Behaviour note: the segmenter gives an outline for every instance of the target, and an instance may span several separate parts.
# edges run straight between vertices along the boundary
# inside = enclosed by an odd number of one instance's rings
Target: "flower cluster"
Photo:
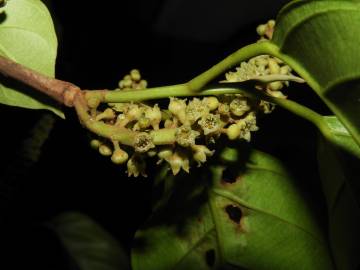
[[[91,143],[92,147],[98,150],[100,154],[111,157],[112,162],[116,164],[127,163],[127,171],[129,176],[146,175],[145,170],[146,164],[145,159],[149,157],[158,157],[158,163],[167,162],[175,176],[181,169],[189,173],[191,163],[195,163],[199,166],[207,161],[208,157],[212,156],[214,151],[209,149],[223,133],[231,140],[242,139],[250,141],[251,132],[258,130],[256,123],[256,113],[264,108],[260,102],[253,101],[239,94],[217,97],[211,96],[200,98],[184,99],[170,98],[167,108],[160,108],[158,104],[152,105],[141,103],[115,103],[101,111],[97,111],[96,120],[132,131],[134,135],[132,146],[120,146],[118,141],[111,141],[101,138],[93,139]],[[166,144],[159,143],[158,146],[154,141],[154,134],[157,130],[161,133],[157,136],[167,136],[171,137]]]
[[[194,163],[199,166],[207,161],[214,153],[213,147],[219,137],[224,135],[230,140],[243,140],[250,141],[251,133],[258,130],[256,122],[258,113],[270,113],[275,106],[265,101],[253,100],[241,94],[232,94],[230,95],[198,97],[184,99],[171,96],[168,104],[134,103],[110,103],[104,108],[99,107],[95,109],[94,119],[132,133],[128,143],[122,145],[116,140],[111,141],[103,138],[93,139],[91,143],[92,147],[98,150],[100,154],[111,157],[112,162],[116,164],[126,164],[128,175],[136,177],[140,175],[146,176],[146,158],[158,158],[157,164],[164,162],[168,163],[174,175],[178,174],[182,170],[189,172],[190,166]],[[234,72],[230,72],[225,75],[227,82],[237,82],[251,79],[257,77],[274,74],[287,75],[291,72],[290,68],[278,59],[267,55],[261,55],[242,63]],[[119,82],[119,87],[116,91],[134,91],[146,88],[147,82],[141,78],[140,72],[134,69]],[[276,97],[285,97],[280,90],[289,83],[282,81],[274,81],[269,83],[255,86]],[[258,27],[259,34],[269,36],[275,24],[270,20],[267,24]]]

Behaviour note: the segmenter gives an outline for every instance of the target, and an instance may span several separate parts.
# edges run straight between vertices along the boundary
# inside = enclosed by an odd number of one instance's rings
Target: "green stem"
[[[250,58],[263,54],[268,54],[274,45],[271,42],[265,41],[262,42],[254,43],[244,47],[233,53],[217,64],[212,67],[208,70],[189,81],[187,84],[190,90],[195,92],[201,90],[204,86],[217,77],[236,65]]]
[[[268,54],[272,49],[274,45],[270,42],[264,41],[265,42],[260,42],[249,45],[242,48],[230,55],[220,62],[201,74],[186,83],[182,84],[159,87],[151,88],[136,91],[132,90],[126,91],[89,91],[85,94],[87,99],[96,98],[101,102],[109,103],[134,101],[134,102],[152,99],[158,99],[177,96],[178,97],[201,95],[207,95],[206,93],[201,94],[200,92],[204,86],[239,63],[252,57],[264,54]],[[274,79],[273,77],[268,80]]]

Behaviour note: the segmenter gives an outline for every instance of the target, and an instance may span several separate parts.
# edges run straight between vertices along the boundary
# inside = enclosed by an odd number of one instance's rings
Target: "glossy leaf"
[[[360,265],[360,261],[358,249],[358,245],[360,241],[360,184],[359,180],[360,170],[360,148],[355,142],[343,125],[338,121],[336,117],[324,117],[325,120],[331,129],[332,133],[335,138],[336,144],[333,144],[320,137],[318,155],[320,174],[322,179],[323,189],[327,199],[329,220],[329,237],[333,253],[338,269],[359,269]]]
[[[359,52],[360,40],[360,1],[352,0],[320,0],[304,1],[300,0],[292,2],[283,8],[278,17],[273,38],[273,42],[279,47],[282,54],[286,56],[291,63],[297,70],[309,83],[312,87],[350,132],[360,146],[360,56]]]
[[[0,16],[0,54],[25,66],[52,77],[55,75],[55,63],[57,51],[57,40],[52,19],[45,5],[39,0],[12,0],[7,2],[3,12]],[[32,109],[46,109],[52,111],[63,118],[64,116],[54,101],[42,94],[38,93],[30,88],[19,83],[0,76],[0,103],[8,105]]]
[[[201,171],[193,171],[191,176],[170,177],[174,182],[174,189],[171,195],[166,194],[167,201],[160,208],[156,208],[152,216],[142,229],[137,232],[132,253],[132,265],[134,270],[197,269],[274,269],[278,270],[285,269],[333,269],[328,250],[327,244],[317,226],[316,221],[304,198],[300,194],[296,187],[294,180],[277,160],[263,153],[255,151],[250,154],[249,161],[243,169],[240,161],[230,164],[213,166],[209,175]],[[222,158],[234,160],[228,153]]]
[[[51,222],[50,226],[57,234],[70,255],[81,270],[125,270],[130,269],[129,262],[126,253],[116,240],[100,226],[87,216],[76,212],[71,212],[60,215]]]

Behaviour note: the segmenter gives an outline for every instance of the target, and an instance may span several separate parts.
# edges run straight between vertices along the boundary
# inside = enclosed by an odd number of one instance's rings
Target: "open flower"
[[[210,113],[205,116],[204,115],[198,123],[202,128],[204,132],[204,135],[207,135],[212,133],[216,133],[221,130],[219,129],[222,127],[222,123],[220,119],[220,115],[216,114],[212,114]]]
[[[172,171],[174,175],[177,175],[180,171],[182,169],[188,173],[190,168],[189,165],[189,160],[187,156],[184,153],[177,151],[174,153],[168,158],[166,160],[169,164]]]
[[[177,128],[175,136],[176,140],[176,142],[180,145],[184,147],[188,147],[195,144],[195,140],[200,134],[200,132],[193,130],[192,129],[190,126],[184,125],[178,128]]]

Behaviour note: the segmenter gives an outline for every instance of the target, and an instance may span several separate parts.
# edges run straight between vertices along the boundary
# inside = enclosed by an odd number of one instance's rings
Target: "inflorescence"
[[[189,172],[190,166],[194,163],[199,166],[207,161],[214,153],[213,147],[219,137],[225,134],[229,140],[243,140],[250,141],[251,133],[258,130],[256,119],[259,113],[269,113],[274,109],[274,105],[266,101],[260,100],[254,100],[241,94],[232,94],[230,95],[182,98],[170,97],[168,105],[162,106],[158,104],[128,102],[124,103],[110,103],[104,108],[98,107],[92,113],[96,121],[101,121],[107,124],[132,131],[133,136],[132,145],[120,145],[119,141],[102,138],[96,138],[91,141],[91,146],[99,151],[101,155],[112,157],[111,161],[116,164],[126,164],[128,176],[146,176],[146,159],[150,157],[156,157],[158,165],[163,162],[168,163],[174,175],[178,174],[182,170]],[[266,55],[260,55],[240,64],[236,71],[225,74],[226,82],[242,82],[260,76],[276,74],[291,75],[291,69],[277,58]],[[141,78],[140,72],[134,69],[119,82],[119,88],[114,91],[134,91],[147,88],[147,82]],[[279,98],[287,98],[280,90],[289,83],[285,81],[276,81],[265,84],[261,84],[254,86],[270,95]],[[271,38],[275,23],[272,19],[266,24],[258,26],[257,30],[262,40]],[[166,140],[171,143],[157,143],[154,137],[155,132],[160,136],[169,136],[174,139]]]

